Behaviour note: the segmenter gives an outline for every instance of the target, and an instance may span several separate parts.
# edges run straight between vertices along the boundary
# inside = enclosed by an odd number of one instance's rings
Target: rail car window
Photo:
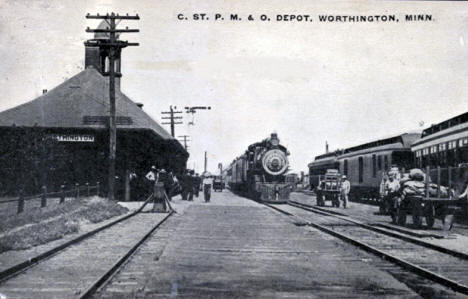
[[[385,154],[384,159],[384,169],[386,172],[389,168],[388,162],[388,158]]]
[[[382,162],[380,154],[377,158],[378,169],[379,171],[382,170]]]
[[[358,161],[359,165],[359,183],[362,183],[363,181],[363,157],[359,157]]]
[[[377,173],[376,160],[376,155],[374,155],[376,154],[372,155],[372,161],[373,177],[375,178]]]
[[[343,166],[344,170],[343,168],[344,175],[346,175],[347,177],[348,173],[348,160],[344,160],[344,168]]]

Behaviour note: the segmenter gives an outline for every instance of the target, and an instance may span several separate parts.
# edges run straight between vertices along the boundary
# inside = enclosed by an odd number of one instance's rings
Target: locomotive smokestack
[[[326,142],[326,154],[330,153],[329,152],[329,146],[327,140]]]

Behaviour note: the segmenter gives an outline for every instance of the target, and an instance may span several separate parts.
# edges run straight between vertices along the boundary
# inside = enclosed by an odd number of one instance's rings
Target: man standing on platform
[[[344,175],[342,176],[341,193],[341,197],[343,201],[343,208],[345,208],[346,209],[348,205],[348,196],[350,192],[350,183],[347,179],[346,175]]]
[[[164,184],[164,189],[168,199],[170,200],[170,191],[173,183],[171,178],[167,172],[166,173],[165,169],[161,169],[158,174],[157,181],[158,182],[160,182]]]
[[[153,189],[156,181],[157,175],[156,171],[156,167],[153,165],[152,167],[151,165],[151,170],[146,174],[145,178],[146,178],[148,194],[149,194],[153,193]]]
[[[187,181],[188,181],[188,201],[193,201],[194,189],[195,184],[195,180],[194,171],[192,170],[190,170],[189,173]]]
[[[182,200],[187,200],[188,192],[189,194],[189,187],[190,183],[189,182],[190,178],[189,174],[189,170],[186,170],[185,173],[184,173],[180,176],[179,181],[181,188],[181,192]]]
[[[194,193],[196,198],[200,197],[199,196],[200,187],[202,180],[201,182],[201,178],[198,173],[196,173],[194,179]]]
[[[213,183],[213,178],[212,178],[210,173],[209,172],[205,172],[203,175],[204,179],[203,180],[203,187],[205,203],[210,201],[211,194],[211,190]]]

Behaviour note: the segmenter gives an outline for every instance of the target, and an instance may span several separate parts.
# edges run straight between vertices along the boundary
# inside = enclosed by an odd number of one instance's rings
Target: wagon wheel
[[[453,225],[453,221],[454,215],[452,214],[445,214],[442,219],[444,231],[448,231],[452,229]]]
[[[412,206],[412,213],[413,225],[418,228],[419,228],[422,226],[421,207],[421,203],[419,202],[414,202]]]
[[[340,200],[338,195],[334,194],[336,195],[333,195],[333,200],[334,204],[338,209],[340,205]]]
[[[386,202],[384,198],[381,198],[379,204],[379,214],[383,215],[387,213],[386,204]]]
[[[432,228],[434,224],[435,220],[435,209],[433,205],[431,204],[425,208],[425,216],[426,224],[428,228]]]

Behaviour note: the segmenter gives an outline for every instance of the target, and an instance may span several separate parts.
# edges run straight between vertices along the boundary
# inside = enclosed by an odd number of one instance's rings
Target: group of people
[[[145,176],[147,183],[149,192],[153,192],[153,188],[156,183],[163,183],[165,192],[169,200],[176,195],[181,194],[182,200],[193,201],[194,195],[197,199],[199,197],[199,193],[202,189],[204,192],[204,198],[206,202],[210,201],[211,194],[211,190],[213,182],[211,176],[208,172],[204,173],[202,177],[193,170],[186,170],[183,174],[176,176],[171,172],[167,172],[163,169],[157,171],[156,167],[152,166],[150,171]]]

